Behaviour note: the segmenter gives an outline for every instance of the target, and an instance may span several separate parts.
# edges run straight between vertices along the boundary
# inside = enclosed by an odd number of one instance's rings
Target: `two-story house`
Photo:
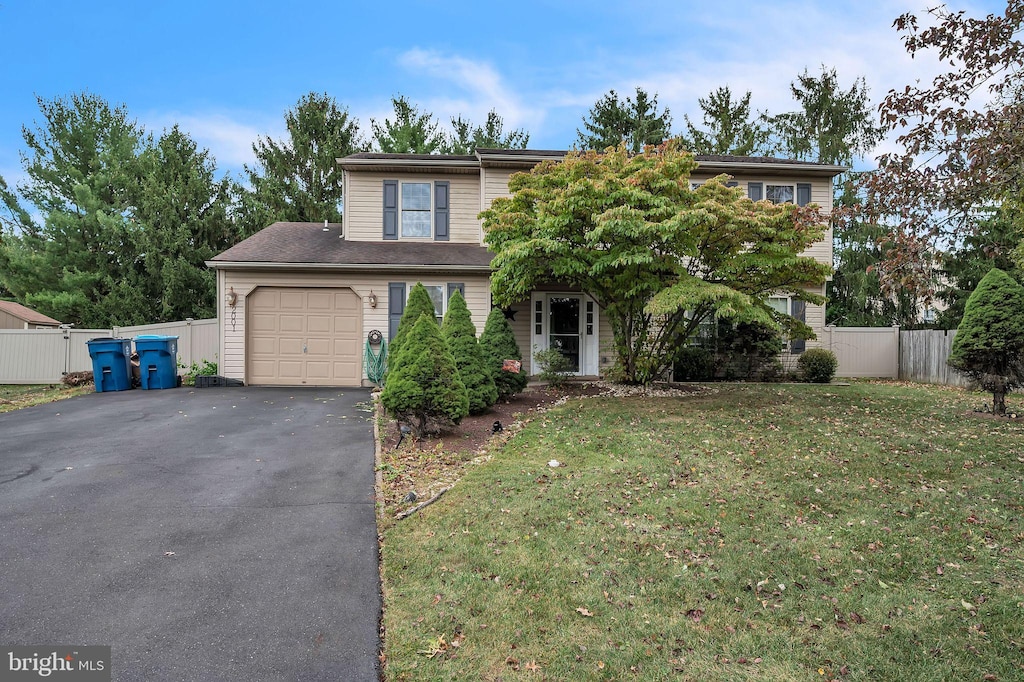
[[[338,160],[344,172],[345,202],[343,223],[276,223],[215,257],[207,264],[218,271],[221,374],[255,385],[359,386],[368,383],[363,362],[369,338],[390,338],[395,332],[411,287],[418,281],[427,286],[441,318],[451,291],[462,291],[479,333],[491,308],[489,281],[491,254],[483,245],[482,223],[477,216],[496,197],[507,196],[510,174],[526,171],[542,160],[563,157],[563,151],[480,149],[470,156],[359,153]],[[531,354],[554,343],[568,356],[579,376],[598,376],[613,363],[611,328],[587,293],[553,285],[506,310],[524,356],[524,371],[531,372]],[[831,211],[833,177],[845,169],[839,166],[757,157],[699,156],[693,184],[726,172],[756,200],[813,203]],[[802,318],[818,333],[825,327],[824,306],[804,305],[781,296],[768,302],[780,310]],[[832,264],[832,232],[808,252],[823,263]]]

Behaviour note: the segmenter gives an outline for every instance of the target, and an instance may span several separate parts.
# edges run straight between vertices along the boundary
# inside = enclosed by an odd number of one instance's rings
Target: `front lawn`
[[[59,384],[53,385],[0,385],[0,413],[6,412],[43,403],[51,402],[91,392],[95,390],[92,385],[70,387]]]
[[[470,467],[465,477],[437,503],[383,530],[386,672],[388,680],[733,680],[1022,679],[1024,669],[1024,565],[1021,485],[1024,466],[1024,424],[969,414],[986,397],[944,387],[859,383],[851,386],[729,385],[681,398],[596,398],[574,401],[536,417],[485,464]]]

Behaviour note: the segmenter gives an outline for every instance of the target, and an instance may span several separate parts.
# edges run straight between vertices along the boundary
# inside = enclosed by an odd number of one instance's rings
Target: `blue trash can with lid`
[[[161,389],[174,388],[178,386],[177,368],[177,336],[147,335],[135,336],[135,348],[138,355],[141,389]]]
[[[87,340],[90,357],[92,361],[95,387],[96,392],[103,392],[127,390],[131,388],[131,339],[104,337]]]

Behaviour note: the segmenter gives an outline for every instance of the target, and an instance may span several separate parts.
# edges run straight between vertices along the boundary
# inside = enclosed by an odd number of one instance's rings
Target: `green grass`
[[[92,386],[69,387],[59,384],[54,385],[0,385],[0,413],[11,411],[25,407],[50,402],[88,393],[95,390]]]
[[[473,468],[447,496],[420,513],[383,531],[386,672],[388,680],[743,680],[880,680],[1021,679],[1024,675],[1024,528],[1021,489],[1024,454],[1024,424],[969,415],[986,398],[949,388],[859,383],[851,386],[729,385],[710,395],[683,398],[589,399],[538,416],[487,464]],[[564,466],[547,467],[553,457]]]

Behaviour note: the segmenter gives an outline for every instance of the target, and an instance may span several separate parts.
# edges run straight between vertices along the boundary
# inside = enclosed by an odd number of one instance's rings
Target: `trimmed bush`
[[[389,374],[381,399],[385,408],[397,421],[409,424],[418,437],[429,431],[439,431],[459,422],[469,413],[469,401],[466,388],[459,375],[454,358],[437,325],[432,310],[429,314],[424,313],[407,334],[399,364]]]
[[[947,361],[950,366],[974,380],[981,388],[992,393],[992,413],[1006,414],[1005,397],[1007,392],[1024,384],[1024,288],[1002,270],[993,268],[981,281],[966,303],[963,317],[954,339],[950,355]]]
[[[395,337],[389,342],[388,363],[388,372],[394,371],[401,361],[400,357],[403,344],[407,335],[423,314],[427,315],[436,323],[436,311],[432,299],[423,284],[418,281],[410,291]]]
[[[500,400],[506,400],[525,389],[529,380],[525,370],[517,373],[502,369],[505,360],[522,360],[522,355],[517,343],[512,329],[502,310],[494,307],[490,313],[479,341],[486,365],[492,375]]]
[[[833,352],[825,349],[813,348],[806,351],[800,355],[798,362],[798,368],[804,381],[815,383],[829,383],[833,378],[838,366],[838,360]]]
[[[479,414],[484,412],[498,400],[498,394],[492,374],[488,371],[470,314],[462,294],[456,290],[449,299],[448,306],[441,328],[442,333],[451,351],[461,378],[466,387],[468,394],[470,414]]]
[[[781,331],[764,324],[743,322],[735,324],[722,320],[718,325],[717,350],[714,363],[716,376],[730,380],[753,380],[772,379],[778,374],[777,357],[782,351],[784,344]]]
[[[535,351],[534,358],[539,377],[552,387],[558,388],[564,385],[569,375],[571,368],[569,360],[556,348],[549,348],[541,351]]]
[[[707,349],[697,346],[684,346],[678,350],[674,362],[673,380],[678,381],[707,381],[713,378],[713,354]]]

